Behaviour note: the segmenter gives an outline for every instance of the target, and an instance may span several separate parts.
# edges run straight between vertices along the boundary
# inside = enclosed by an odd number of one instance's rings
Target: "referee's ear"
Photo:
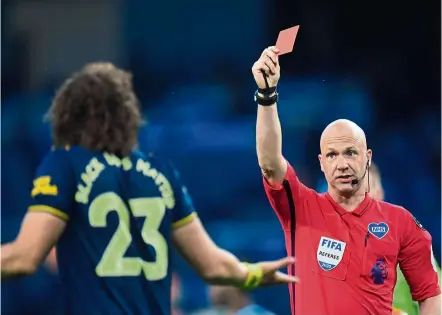
[[[369,148],[366,152],[368,166],[370,169],[372,162],[372,150],[370,149]]]

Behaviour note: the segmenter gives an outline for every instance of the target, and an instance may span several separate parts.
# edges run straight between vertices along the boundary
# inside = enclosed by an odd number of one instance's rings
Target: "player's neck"
[[[335,202],[341,206],[345,210],[350,212],[353,211],[364,201],[365,197],[365,189],[361,189],[362,187],[355,192],[356,193],[347,194],[343,194],[331,187],[330,187],[328,191],[329,194]]]

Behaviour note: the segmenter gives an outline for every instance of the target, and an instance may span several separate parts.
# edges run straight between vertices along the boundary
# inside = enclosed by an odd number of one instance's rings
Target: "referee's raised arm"
[[[252,72],[258,88],[255,94],[255,99],[258,105],[256,132],[256,140],[258,161],[264,175],[268,182],[273,186],[280,186],[284,179],[287,169],[287,163],[282,154],[282,133],[276,105],[278,99],[278,95],[276,89],[278,81],[280,77],[280,68],[278,58],[278,49],[273,46],[265,49],[259,58],[252,67]]]

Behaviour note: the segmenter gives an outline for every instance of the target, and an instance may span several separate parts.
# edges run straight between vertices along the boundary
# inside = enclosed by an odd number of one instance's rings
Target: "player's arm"
[[[175,206],[173,210],[172,238],[175,246],[181,254],[192,266],[202,278],[211,283],[216,283],[229,277],[238,283],[245,279],[248,269],[241,265],[233,255],[219,249],[213,242],[207,234],[196,214],[192,200],[186,187],[182,184],[179,172],[169,163],[172,179],[172,184],[175,195]],[[219,262],[218,267],[216,263],[217,259]]]
[[[269,183],[273,186],[280,186],[284,179],[287,169],[287,163],[282,154],[282,135],[281,126],[278,115],[276,101],[268,106],[258,105],[256,132],[256,141],[258,161],[263,174]],[[277,54],[279,50],[275,47],[266,48],[257,62],[252,66],[252,72],[259,89],[266,89],[266,84],[263,76],[263,72],[267,77],[269,88],[276,88],[280,75],[280,68]],[[261,97],[265,97],[270,98],[274,96],[276,92],[270,92],[267,96],[262,93],[257,93]]]
[[[259,285],[270,284],[279,284],[297,282],[298,278],[289,276],[277,271],[295,262],[294,259],[289,257],[276,261],[249,265],[242,263],[232,254],[218,247],[210,238],[204,228],[199,219],[195,217],[194,219],[186,224],[174,229],[172,235],[174,244],[180,253],[185,259],[207,283],[219,285],[230,285],[248,288],[253,288]]]
[[[65,228],[66,222],[58,217],[44,212],[28,212],[24,219],[19,233],[17,237],[13,242],[1,246],[1,276],[2,280],[20,276],[33,274],[59,238]]]
[[[412,216],[407,210],[404,214],[404,220],[403,225],[404,229],[402,233],[401,249],[399,255],[399,265],[409,285],[413,300],[418,301],[420,305],[420,315],[441,314],[441,293],[438,281],[438,275],[433,265],[432,261],[431,236]]]
[[[17,276],[32,274],[37,268],[57,241],[62,233],[69,218],[72,200],[75,189],[75,182],[69,164],[69,159],[65,150],[55,150],[48,153],[39,167],[34,181],[33,182],[34,186],[31,192],[32,202],[23,221],[17,238],[11,243],[2,245],[1,250],[1,275],[2,279],[11,278]]]
[[[175,206],[173,210],[172,240],[179,252],[204,280],[212,284],[226,284],[244,287],[245,288],[253,288],[262,284],[274,284],[289,283],[297,281],[297,277],[291,277],[277,271],[279,269],[293,263],[294,262],[292,258],[283,259],[279,261],[256,264],[243,264],[232,254],[218,247],[211,239],[208,235],[196,214],[191,198],[186,188],[182,185],[179,174],[172,166],[171,169],[171,181],[175,195]]]

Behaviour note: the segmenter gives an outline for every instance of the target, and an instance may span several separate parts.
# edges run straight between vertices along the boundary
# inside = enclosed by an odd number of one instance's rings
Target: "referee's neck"
[[[365,188],[364,190],[362,185],[357,191],[349,193],[350,194],[343,194],[338,191],[334,189],[329,189],[328,192],[332,199],[344,209],[350,212],[354,210],[364,201],[366,195]]]

